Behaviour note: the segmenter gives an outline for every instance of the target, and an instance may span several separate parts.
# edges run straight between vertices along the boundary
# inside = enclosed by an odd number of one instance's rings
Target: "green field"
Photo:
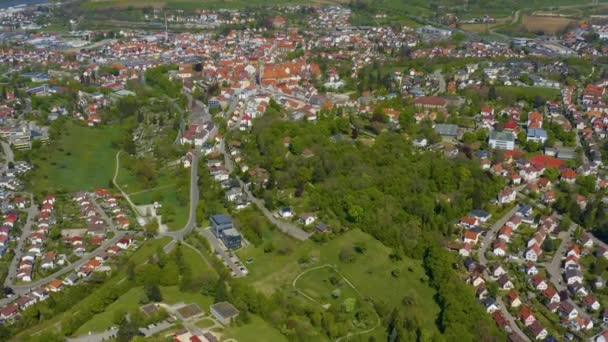
[[[208,328],[214,325],[215,325],[215,323],[212,319],[208,318],[204,318],[195,323],[197,326],[201,328]]]
[[[134,287],[124,294],[117,300],[106,308],[105,312],[96,315],[89,321],[83,325],[77,330],[76,335],[78,336],[86,334],[90,332],[100,332],[114,325],[113,320],[116,312],[122,312],[124,313],[129,312],[141,306],[139,301],[144,294],[142,287]]]
[[[151,204],[158,201],[163,207],[156,212],[163,216],[163,223],[166,223],[171,230],[177,230],[182,229],[188,220],[189,212],[189,206],[179,202],[177,192],[189,192],[189,187],[177,187],[180,182],[189,184],[190,180],[190,175],[189,170],[181,169],[181,165],[177,166],[178,169],[173,169],[165,168],[156,171],[156,177],[153,185],[147,185],[142,183],[141,179],[137,177],[134,170],[129,166],[134,163],[133,158],[121,153],[119,173],[116,181],[123,191],[127,193],[133,202],[137,205]],[[181,197],[185,197],[189,200],[190,193],[180,193]]]
[[[112,142],[118,140],[123,132],[120,128],[107,126],[95,128],[84,126],[70,121],[66,123],[61,135],[57,141],[51,141],[48,147],[42,147],[38,150],[29,152],[31,159],[35,167],[30,177],[31,188],[37,195],[45,191],[50,193],[63,190],[71,192],[85,190],[90,190],[96,187],[107,187],[113,176],[115,165],[115,155],[116,151],[112,146]]]
[[[339,305],[348,299],[353,299],[358,300],[360,295],[348,283],[344,281],[341,275],[332,268],[330,266],[312,270],[302,275],[295,284],[295,288],[302,292],[312,300],[322,305],[330,304],[331,305]],[[335,291],[336,296],[331,295]]]
[[[543,98],[547,100],[552,100],[557,98],[560,94],[560,90],[551,88],[531,87],[505,86],[497,86],[496,89],[497,95],[503,98],[507,97],[511,99],[519,100],[534,101],[534,98],[538,96]]]
[[[246,279],[264,293],[270,294],[279,288],[291,288],[293,280],[301,273],[310,268],[327,264],[336,265],[336,270],[350,281],[358,289],[362,296],[371,298],[375,301],[384,303],[390,306],[398,305],[406,295],[416,298],[415,315],[423,324],[426,337],[438,334],[435,320],[440,310],[434,300],[435,291],[427,283],[425,274],[420,262],[409,259],[393,262],[389,257],[392,251],[368,235],[358,230],[352,230],[322,245],[309,241],[298,243],[278,232],[267,232],[265,236],[266,245],[272,242],[275,248],[275,252],[265,253],[263,246],[258,247],[250,246],[238,252],[239,257],[244,261],[251,257],[252,262],[247,264],[250,274]],[[316,271],[308,272],[298,280],[296,287],[320,298],[332,289],[325,282],[329,276],[328,271]],[[353,262],[343,263],[339,257],[341,249],[355,244],[364,247],[364,254],[357,253]],[[341,286],[345,294],[353,293],[344,286]],[[382,337],[383,332],[378,329],[373,334]],[[398,277],[391,275],[394,270]],[[298,261],[307,261],[305,264]]]
[[[287,341],[287,338],[259,317],[255,315],[251,315],[251,322],[241,326],[228,327],[223,333],[224,334],[223,339],[234,339],[241,342],[252,341],[278,342]]]

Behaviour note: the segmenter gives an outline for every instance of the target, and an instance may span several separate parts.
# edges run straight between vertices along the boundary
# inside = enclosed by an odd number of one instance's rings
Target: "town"
[[[416,5],[404,10],[364,1],[326,5],[290,4],[187,10],[177,7],[130,6],[122,12],[104,2],[76,2],[1,6],[0,23],[0,341],[127,341],[145,339],[164,341],[411,340],[607,341],[608,337],[608,175],[605,165],[608,133],[608,21],[603,3],[519,9],[499,14],[438,6],[433,16]]]

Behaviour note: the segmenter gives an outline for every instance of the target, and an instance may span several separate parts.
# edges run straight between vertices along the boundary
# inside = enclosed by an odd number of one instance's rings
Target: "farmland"
[[[525,15],[522,20],[522,24],[525,29],[529,32],[536,33],[541,33],[551,35],[560,33],[564,31],[567,27],[576,22],[570,19],[562,17],[540,16]]]

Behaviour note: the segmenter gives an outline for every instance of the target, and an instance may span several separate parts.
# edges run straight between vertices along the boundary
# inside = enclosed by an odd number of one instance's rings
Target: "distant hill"
[[[338,4],[351,5],[354,9],[365,10],[372,12],[394,12],[416,16],[432,17],[449,13],[464,17],[489,15],[499,17],[512,15],[515,11],[523,9],[534,9],[570,6],[583,6],[593,4],[592,0],[84,0],[81,8],[88,9],[163,7],[189,10],[203,8],[239,8],[251,6],[298,4]],[[606,2],[608,5],[608,0],[599,0],[600,3]]]

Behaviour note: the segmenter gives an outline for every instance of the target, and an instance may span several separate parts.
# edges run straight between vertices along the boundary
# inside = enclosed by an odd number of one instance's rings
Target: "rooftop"
[[[239,312],[231,303],[227,302],[221,302],[214,304],[211,306],[211,310],[215,311],[216,313],[224,318],[228,318],[236,316]]]

